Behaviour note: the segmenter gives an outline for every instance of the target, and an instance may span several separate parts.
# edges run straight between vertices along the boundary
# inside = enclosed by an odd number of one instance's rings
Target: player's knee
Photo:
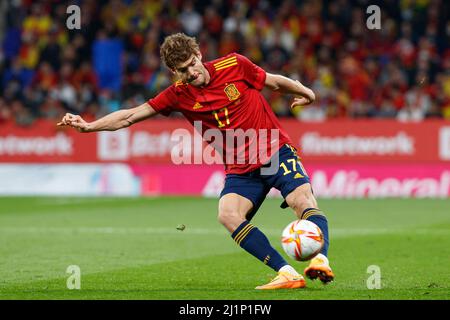
[[[241,220],[241,218],[238,212],[238,211],[230,209],[224,208],[223,208],[219,210],[218,217],[218,221],[223,225],[226,227],[228,227],[228,225],[232,224],[237,220]]]
[[[305,209],[310,208],[317,208],[318,206],[317,202],[313,194],[309,185],[307,186],[301,186],[296,189],[292,192],[286,197],[286,201],[290,208],[292,208],[297,214],[301,214]]]
[[[217,218],[221,224],[225,225],[231,220],[236,217],[237,213],[231,210],[223,209],[221,210],[219,210],[219,215],[218,213]]]

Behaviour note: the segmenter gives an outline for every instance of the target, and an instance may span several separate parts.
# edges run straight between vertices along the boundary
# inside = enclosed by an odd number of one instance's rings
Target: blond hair
[[[181,63],[186,62],[192,55],[200,52],[198,43],[194,37],[190,37],[183,33],[177,33],[166,37],[163,43],[160,48],[160,54],[162,62],[171,70],[175,69],[177,65]]]

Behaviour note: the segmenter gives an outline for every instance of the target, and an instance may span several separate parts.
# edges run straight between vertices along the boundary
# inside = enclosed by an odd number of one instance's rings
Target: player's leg
[[[286,202],[294,211],[299,219],[303,219],[308,220],[316,224],[321,230],[324,236],[324,246],[319,254],[311,260],[310,265],[306,268],[304,272],[307,277],[311,279],[319,278],[324,283],[328,283],[334,279],[334,275],[329,265],[328,256],[329,239],[328,230],[328,222],[323,212],[318,207],[317,202],[312,192],[311,185],[308,183],[298,187],[288,194],[286,198]]]
[[[231,234],[231,236],[239,246],[258,259],[279,273],[277,277],[269,285],[257,287],[257,289],[300,288],[305,286],[305,282],[302,276],[298,274],[293,267],[289,265],[286,261],[271,245],[268,239],[261,230],[250,223],[251,219],[254,215],[264,199],[267,191],[263,184],[253,178],[233,175],[227,177],[219,202],[219,212],[218,219]]]
[[[328,259],[327,257],[329,244],[328,229],[328,222],[325,215],[319,208],[316,200],[313,194],[309,178],[295,150],[292,146],[286,145],[279,149],[278,158],[280,165],[280,169],[277,174],[267,178],[267,181],[280,190],[285,200],[281,206],[282,208],[291,207],[294,211],[299,219],[304,219],[315,223],[321,230],[324,236],[324,246],[322,250],[311,262],[310,268],[305,269],[305,275],[312,279],[319,277],[322,282],[326,283],[334,279],[334,275],[329,267]],[[321,266],[319,269],[319,261]]]
[[[297,187],[287,195],[285,200],[287,204],[295,213],[298,218],[308,220],[316,224],[321,230],[324,236],[324,245],[320,253],[327,256],[328,252],[329,243],[328,230],[328,222],[324,214],[318,207],[317,201],[314,196],[312,192],[311,186],[308,182],[302,185]]]
[[[288,264],[285,260],[271,245],[264,233],[246,219],[247,213],[250,212],[253,207],[252,202],[248,199],[235,193],[228,193],[221,197],[219,201],[219,220],[231,234],[231,236],[238,245],[264,263],[276,271],[278,271],[283,267]]]

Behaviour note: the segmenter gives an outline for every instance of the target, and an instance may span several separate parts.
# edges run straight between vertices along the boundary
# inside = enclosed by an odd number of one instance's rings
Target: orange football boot
[[[302,275],[297,276],[287,272],[279,272],[277,276],[267,284],[256,287],[255,289],[261,290],[284,289],[293,289],[302,288],[306,286],[306,282]]]
[[[312,259],[308,267],[304,271],[305,276],[312,280],[319,278],[324,284],[330,283],[329,282],[333,281],[335,276],[331,269],[329,265],[328,259],[323,255],[319,254],[319,255]]]

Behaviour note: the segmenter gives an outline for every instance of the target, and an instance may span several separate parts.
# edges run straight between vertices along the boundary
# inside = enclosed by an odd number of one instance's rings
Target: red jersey
[[[179,82],[172,85],[147,102],[158,112],[167,115],[172,111],[180,111],[190,123],[201,121],[201,136],[209,143],[222,155],[226,173],[239,174],[253,171],[269,161],[270,157],[283,145],[291,142],[287,134],[283,129],[268,103],[260,92],[265,84],[266,72],[261,68],[242,55],[234,53],[204,64],[210,76],[210,82],[204,87],[197,87]],[[222,133],[222,139],[207,139],[216,132]],[[198,123],[194,126],[198,128]],[[205,134],[209,130],[209,134]]]

